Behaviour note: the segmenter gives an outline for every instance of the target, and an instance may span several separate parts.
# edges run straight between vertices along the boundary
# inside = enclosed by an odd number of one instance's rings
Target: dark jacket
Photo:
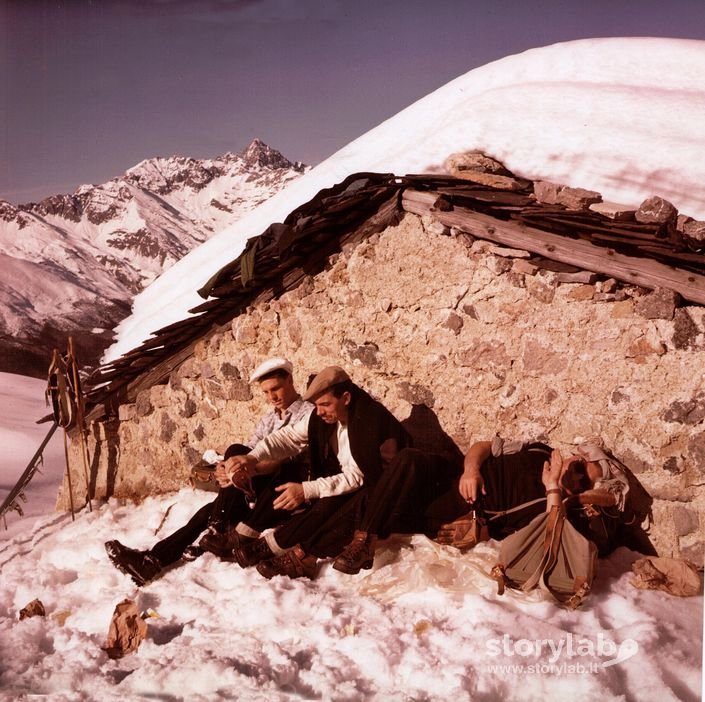
[[[539,442],[525,445],[519,452],[488,457],[483,463],[481,469],[486,494],[482,496],[481,503],[484,509],[490,511],[503,511],[540,498],[545,498],[545,488],[541,478],[544,461],[550,460],[551,448]],[[545,510],[545,503],[540,503],[489,522],[490,535],[494,538],[500,539],[526,525],[536,516]]]
[[[364,475],[365,484],[373,484],[378,480],[385,465],[389,463],[399,450],[410,445],[410,437],[397,419],[379,402],[375,400],[366,392],[357,386],[352,385],[348,419],[348,434],[352,456]],[[323,477],[335,474],[341,470],[332,441],[337,431],[337,424],[328,424],[318,417],[315,410],[310,417],[308,429],[309,447],[313,477]]]

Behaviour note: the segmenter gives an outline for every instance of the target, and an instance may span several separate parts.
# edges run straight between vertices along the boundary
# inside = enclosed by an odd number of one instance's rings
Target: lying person
[[[629,482],[624,471],[597,446],[585,444],[565,460],[545,443],[508,442],[496,436],[492,441],[477,442],[467,451],[462,469],[436,455],[409,449],[402,451],[384,474],[370,495],[357,529],[348,545],[335,560],[333,568],[351,574],[372,567],[377,538],[386,538],[392,533],[424,533],[446,544],[469,547],[476,536],[467,533],[474,523],[468,516],[470,506],[479,507],[489,518],[487,524],[489,538],[501,539],[527,524],[546,508],[546,492],[542,477],[545,465],[560,459],[559,491],[561,499],[597,488],[611,495],[612,507],[589,508],[577,501],[569,506],[569,518],[577,529],[596,544],[601,555],[606,555],[620,544],[648,554],[656,553],[639,524],[629,500]]]

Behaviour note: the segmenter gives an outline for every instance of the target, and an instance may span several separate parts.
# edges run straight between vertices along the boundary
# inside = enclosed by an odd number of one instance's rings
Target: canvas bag
[[[513,513],[521,511],[538,503],[545,502],[545,498],[539,498],[502,511],[483,510],[479,507],[474,506],[465,514],[452,522],[442,525],[434,539],[438,544],[454,546],[462,551],[468,550],[483,541],[488,541],[491,537],[489,527],[489,523]]]
[[[696,596],[702,594],[702,583],[700,575],[695,565],[687,560],[665,557],[645,557],[635,561],[631,566],[635,576],[630,583],[634,586],[641,589],[662,590],[672,595],[683,597]]]
[[[538,587],[547,592],[557,601],[573,609],[580,605],[589,592],[596,571],[597,549],[595,545],[579,533],[567,520],[565,510],[561,505],[537,516],[527,525],[504,539],[501,544],[499,562],[490,573],[498,582],[498,594],[503,594],[505,586],[526,591]]]
[[[199,489],[214,492],[218,492],[219,486],[215,478],[215,474],[216,466],[202,460],[192,467],[190,472],[189,481],[190,485],[195,489]]]

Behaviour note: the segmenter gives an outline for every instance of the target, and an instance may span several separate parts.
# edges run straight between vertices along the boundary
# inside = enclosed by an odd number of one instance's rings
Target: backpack
[[[572,609],[578,607],[589,593],[596,570],[597,548],[593,543],[578,532],[567,519],[565,508],[558,506],[535,517],[530,523],[504,539],[501,543],[499,562],[490,573],[498,582],[498,594],[502,595],[506,586],[527,592],[536,587],[548,592],[555,600]]]

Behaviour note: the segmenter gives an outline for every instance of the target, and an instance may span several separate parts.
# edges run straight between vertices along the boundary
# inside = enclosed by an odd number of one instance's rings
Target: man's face
[[[597,468],[598,474],[593,470],[594,464],[587,462],[579,456],[575,455],[564,460],[560,481],[563,487],[571,494],[578,494],[592,488],[595,480],[599,475],[599,465]]]
[[[285,410],[296,399],[297,395],[293,383],[293,378],[290,374],[282,378],[275,377],[264,380],[260,382],[260,387],[270,403],[276,409],[280,411]]]
[[[348,413],[348,407],[350,402],[351,396],[349,392],[345,392],[338,398],[331,392],[326,392],[314,400],[317,414],[323,421],[329,424],[333,424],[339,422],[343,424],[347,423]]]

